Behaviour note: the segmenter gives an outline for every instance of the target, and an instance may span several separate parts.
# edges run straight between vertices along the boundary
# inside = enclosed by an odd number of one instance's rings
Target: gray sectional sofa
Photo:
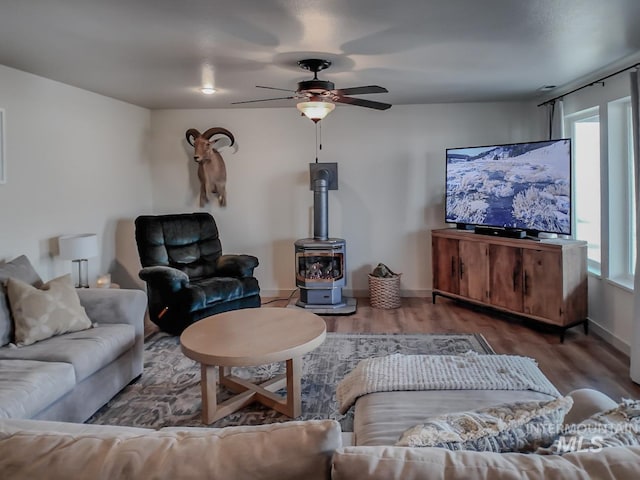
[[[617,479],[640,478],[640,429],[624,437],[626,443],[612,443],[608,448],[572,448],[563,454],[474,451],[429,447],[397,446],[398,437],[408,428],[433,415],[477,409],[498,403],[510,405],[516,402],[550,401],[555,397],[526,390],[452,390],[386,391],[361,395],[354,403],[354,433],[343,433],[335,420],[293,421],[268,425],[221,428],[168,428],[156,429],[81,424],[143,370],[143,320],[147,297],[138,290],[84,289],[77,292],[94,327],[82,331],[56,336],[25,347],[12,347],[10,318],[5,297],[0,293],[0,357],[0,476],[17,480],[39,478],[67,480],[102,479],[228,479],[397,480],[428,479],[448,480],[489,479]],[[588,425],[596,412],[616,411],[617,402],[594,390],[578,390],[569,394],[571,409],[553,422]],[[0,266],[0,284],[8,275],[35,284],[41,282],[24,257]],[[635,402],[625,414],[624,427],[640,426],[640,406]]]
[[[141,375],[143,370],[144,318],[146,307],[146,294],[137,290],[101,289],[77,289],[80,302],[93,324],[93,328],[52,337],[27,346],[16,347],[12,342],[12,320],[6,292],[0,287],[0,418],[52,420],[66,422],[83,422],[134,379]],[[42,282],[26,257],[22,256],[0,265],[0,286],[9,276],[36,286]]]
[[[12,479],[46,478],[50,480],[116,480],[145,478],[170,479],[298,480],[459,480],[482,479],[488,480],[607,479],[608,480],[640,478],[640,446],[611,447],[595,452],[573,452],[560,455],[458,451],[429,447],[397,447],[391,442],[374,446],[359,445],[357,431],[355,438],[340,432],[340,424],[332,420],[294,421],[268,425],[220,428],[164,428],[159,430],[27,420],[0,419],[0,472]],[[575,423],[595,412],[614,407],[617,403],[598,392],[582,390],[573,393],[573,407],[567,416]],[[378,424],[378,430],[397,430],[400,425],[392,418],[379,416],[369,408],[387,403],[381,398],[367,404],[356,404],[356,417],[362,415]],[[467,402],[473,402],[475,392],[467,392]],[[434,406],[433,398],[426,403]]]
[[[627,445],[591,449],[586,446],[578,451],[572,450],[561,455],[546,455],[535,453],[497,453],[489,451],[456,450],[434,447],[411,447],[394,445],[403,429],[422,421],[429,416],[459,411],[476,410],[492,404],[546,400],[543,395],[529,391],[463,391],[459,390],[433,391],[414,392],[399,391],[368,394],[359,398],[355,405],[353,445],[344,446],[336,451],[332,458],[332,480],[364,479],[373,480],[458,480],[481,479],[487,480],[606,479],[610,480],[640,478],[640,432],[627,436]],[[615,409],[619,404],[599,391],[588,389],[578,389],[567,394],[573,404],[562,420],[563,425],[591,425],[582,432],[599,426],[588,420],[595,414]]]

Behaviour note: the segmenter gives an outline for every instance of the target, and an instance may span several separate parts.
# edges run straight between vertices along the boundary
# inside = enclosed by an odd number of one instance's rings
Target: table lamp
[[[88,258],[98,256],[97,236],[94,234],[76,234],[74,235],[65,235],[58,238],[60,257],[64,259],[70,260],[74,263],[77,263],[78,275],[78,281],[75,286],[78,288],[89,288],[88,277]]]

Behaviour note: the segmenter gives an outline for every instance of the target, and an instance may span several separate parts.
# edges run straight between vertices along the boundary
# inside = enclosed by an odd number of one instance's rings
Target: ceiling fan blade
[[[371,85],[367,86],[363,86],[335,90],[338,95],[357,95],[361,94],[382,93],[388,93],[388,90],[386,88],[375,85]]]
[[[280,97],[276,98],[262,99],[245,101],[235,102],[231,102],[231,104],[238,104],[251,103],[268,101],[279,100],[285,100],[297,98],[294,96],[289,96],[287,97]]]
[[[353,105],[380,110],[385,110],[389,109],[392,105],[390,104],[362,99],[349,97],[337,97],[332,100],[338,103],[343,103]]]
[[[294,90],[277,88],[275,87],[263,86],[259,86],[259,85],[255,87],[258,88],[260,88],[274,90],[290,92],[295,92]]]

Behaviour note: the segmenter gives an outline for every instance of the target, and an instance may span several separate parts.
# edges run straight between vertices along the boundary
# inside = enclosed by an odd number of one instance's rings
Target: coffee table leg
[[[255,385],[239,379],[232,380],[224,367],[220,367],[220,381],[233,390],[243,392],[220,404],[217,403],[217,391],[218,373],[215,366],[201,364],[202,420],[203,424],[209,424],[245,406],[255,399],[268,406],[292,418],[296,418],[301,415],[301,392],[302,356],[286,360],[286,399],[282,399],[267,389],[276,388],[278,382],[283,380],[272,379],[260,385]]]
[[[207,365],[201,364],[202,416],[202,420],[204,424],[210,424],[216,419],[217,401],[216,367]]]
[[[286,396],[287,410],[286,414],[293,418],[300,416],[301,412],[301,386],[302,364],[302,357],[297,357],[286,361],[286,372],[287,394]]]

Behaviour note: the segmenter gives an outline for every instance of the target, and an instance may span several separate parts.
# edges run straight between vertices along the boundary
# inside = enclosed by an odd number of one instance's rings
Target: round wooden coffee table
[[[326,335],[326,325],[321,317],[303,310],[273,307],[269,308],[251,308],[231,311],[211,316],[196,322],[185,329],[180,338],[182,352],[188,357],[201,363],[202,413],[203,423],[209,424],[255,401],[293,418],[301,414],[301,380],[302,356],[322,344]],[[232,375],[229,366],[255,366],[281,361],[286,361],[286,372],[262,383],[256,384]],[[216,398],[216,376],[219,382],[237,395],[219,404]],[[273,393],[286,387],[286,397]]]

